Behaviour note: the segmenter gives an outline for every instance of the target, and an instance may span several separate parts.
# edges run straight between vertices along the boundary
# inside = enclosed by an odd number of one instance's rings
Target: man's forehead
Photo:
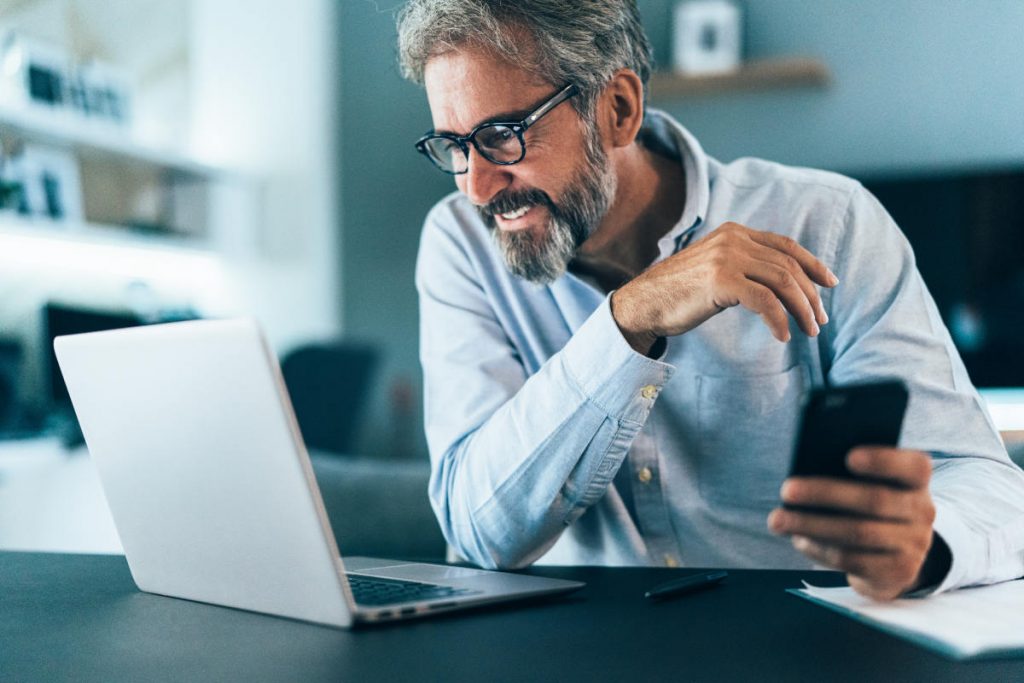
[[[471,49],[459,49],[432,57],[425,66],[424,81],[435,130],[465,134],[481,123],[497,119],[507,120],[511,117],[523,118],[540,99],[550,93],[551,85],[530,72],[488,52]]]

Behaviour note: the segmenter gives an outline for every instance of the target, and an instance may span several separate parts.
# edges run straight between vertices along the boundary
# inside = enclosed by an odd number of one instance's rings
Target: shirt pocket
[[[804,366],[798,365],[780,374],[752,376],[698,376],[698,397],[699,451],[696,467],[700,494],[708,503],[747,508],[769,509],[779,503],[779,489],[789,470],[803,398],[810,380]]]

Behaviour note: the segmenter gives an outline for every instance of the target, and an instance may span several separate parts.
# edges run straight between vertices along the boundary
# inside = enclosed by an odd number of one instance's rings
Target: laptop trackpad
[[[352,562],[345,560],[346,570],[371,576],[428,582],[442,582],[491,574],[483,570],[459,567],[420,563],[398,563],[390,562],[370,563]]]

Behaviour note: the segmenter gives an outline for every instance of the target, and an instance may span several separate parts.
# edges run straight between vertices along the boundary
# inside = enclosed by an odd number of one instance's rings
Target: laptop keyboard
[[[421,601],[450,597],[462,596],[476,592],[469,589],[417,582],[347,574],[348,580],[357,604],[372,606]]]

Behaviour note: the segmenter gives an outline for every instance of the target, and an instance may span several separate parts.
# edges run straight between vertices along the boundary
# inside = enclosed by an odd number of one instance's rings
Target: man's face
[[[533,125],[525,134],[526,156],[519,164],[503,166],[488,162],[470,145],[468,173],[455,176],[457,187],[475,204],[485,221],[489,225],[512,273],[541,284],[549,283],[561,275],[581,244],[592,234],[606,214],[615,192],[615,178],[602,148],[596,127],[583,122],[570,104],[562,103]],[[465,135],[486,121],[520,121],[563,86],[540,82],[528,73],[482,51],[463,50],[435,57],[425,67],[425,83],[435,130]]]

